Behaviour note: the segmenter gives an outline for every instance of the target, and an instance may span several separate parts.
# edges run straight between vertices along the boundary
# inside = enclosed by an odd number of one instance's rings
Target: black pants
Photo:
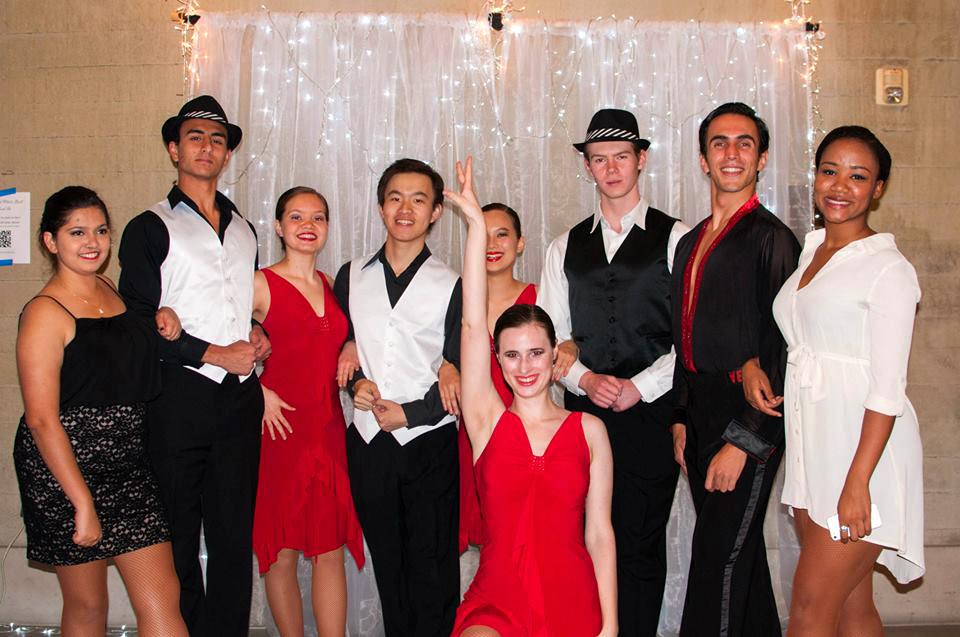
[[[459,501],[457,427],[451,423],[416,438],[402,447],[392,435],[381,431],[367,444],[353,425],[347,431],[347,461],[355,507],[372,557],[387,637],[448,637],[452,630],[459,599],[460,586],[458,540]]]
[[[611,443],[614,465],[612,520],[616,540],[617,566],[619,635],[626,637],[656,637],[666,577],[666,530],[679,472],[672,453],[672,437],[668,429],[672,402],[671,393],[652,403],[639,403],[628,411],[617,413],[597,407],[586,396],[580,397],[567,392],[565,396],[566,409],[591,413],[603,420]]]
[[[691,562],[680,633],[684,637],[765,637],[782,635],[769,571],[763,534],[763,523],[774,479],[782,457],[781,447],[763,464],[749,457],[733,491],[725,493],[705,491],[704,484],[710,461],[725,443],[721,437],[730,419],[747,408],[741,385],[733,382],[724,374],[690,374],[687,437],[685,453],[691,490],[697,515],[692,545]]]
[[[180,599],[181,612],[192,637],[248,635],[252,582],[252,526],[257,484],[263,399],[257,375],[253,375],[241,384],[235,375],[228,375],[221,385],[181,366],[163,364],[163,393],[148,406],[147,446],[151,465],[156,475],[171,527],[174,561],[181,588]],[[199,539],[202,522],[208,556],[205,587],[199,559]]]

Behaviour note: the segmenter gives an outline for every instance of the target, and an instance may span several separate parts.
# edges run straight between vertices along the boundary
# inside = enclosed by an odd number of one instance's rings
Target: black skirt
[[[75,565],[112,557],[169,540],[169,530],[160,499],[157,484],[147,464],[144,448],[144,404],[101,407],[72,407],[61,412],[60,419],[69,439],[82,475],[89,488],[102,529],[102,541],[91,547],[80,547],[73,542],[75,509],[42,458],[25,421],[21,418],[14,446],[14,461],[20,489],[23,515],[27,534],[27,556],[29,560],[56,566]]]

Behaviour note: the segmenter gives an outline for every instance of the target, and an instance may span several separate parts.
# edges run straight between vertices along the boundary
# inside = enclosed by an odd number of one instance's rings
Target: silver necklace
[[[91,302],[77,294],[67,287],[66,289],[76,298],[80,300],[85,304],[96,309],[101,316],[104,315],[104,310],[99,304],[95,305]]]

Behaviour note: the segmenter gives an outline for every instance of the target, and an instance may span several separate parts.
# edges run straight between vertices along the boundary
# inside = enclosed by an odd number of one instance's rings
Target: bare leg
[[[103,637],[106,631],[108,604],[106,560],[100,560],[79,565],[55,567],[63,598],[63,606],[61,618],[61,632],[68,637]]]
[[[871,570],[861,581],[851,593],[841,609],[838,634],[842,637],[881,637],[884,633],[881,619],[874,602],[873,593],[873,578]]]
[[[174,568],[171,546],[168,541],[117,556],[115,562],[126,587],[137,621],[138,634],[142,637],[187,637],[188,633],[180,612],[179,604],[180,586]]]
[[[862,584],[863,580],[871,577],[873,565],[881,550],[880,546],[865,541],[841,543],[832,540],[828,531],[811,521],[805,510],[796,509],[795,514],[801,545],[801,554],[794,580],[794,586],[787,637],[836,637],[840,624],[841,612],[853,592]],[[850,612],[862,611],[864,602],[860,591]],[[876,634],[871,632],[864,632],[864,626],[859,626],[856,635],[861,636]],[[873,607],[872,596],[868,604]]]
[[[345,634],[346,618],[346,584],[343,547],[313,557],[312,586],[312,604],[319,637],[339,637]]]
[[[500,637],[500,634],[495,630],[486,626],[471,626],[461,633],[461,637]]]
[[[277,555],[277,559],[271,566],[264,579],[267,598],[274,620],[282,637],[302,637],[304,633],[303,628],[303,615],[300,590],[297,580],[297,568],[300,552],[290,549],[281,549]]]

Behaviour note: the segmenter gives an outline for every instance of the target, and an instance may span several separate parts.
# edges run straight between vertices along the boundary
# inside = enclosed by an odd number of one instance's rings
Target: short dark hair
[[[485,205],[481,208],[482,212],[499,211],[506,213],[511,220],[518,238],[522,236],[521,225],[521,221],[517,212],[509,206],[502,203],[494,202]]]
[[[496,322],[493,335],[495,351],[499,353],[500,336],[504,330],[529,325],[536,325],[545,330],[552,347],[556,346],[557,342],[554,325],[549,315],[541,307],[531,304],[518,304],[510,307],[502,313]]]
[[[431,167],[423,161],[410,158],[403,158],[396,161],[389,166],[380,177],[377,188],[377,201],[380,206],[384,206],[387,185],[392,178],[398,174],[409,173],[415,173],[427,176],[430,180],[434,193],[432,207],[442,205],[444,200],[443,194],[444,184],[442,177]]]
[[[329,205],[325,197],[315,189],[307,186],[295,186],[282,193],[278,199],[276,206],[275,216],[276,220],[280,221],[288,203],[294,197],[304,194],[310,194],[319,198],[322,202],[327,212],[328,220],[330,215]]]
[[[762,154],[768,150],[770,137],[769,130],[763,119],[759,117],[754,109],[748,105],[741,102],[729,102],[719,106],[709,113],[700,124],[699,133],[699,149],[701,155],[706,156],[708,143],[707,136],[709,126],[717,117],[728,114],[740,115],[752,120],[758,129],[758,154]]]
[[[865,144],[874,156],[878,164],[877,179],[884,182],[888,180],[892,164],[892,157],[887,149],[872,131],[863,126],[853,125],[846,125],[835,128],[828,133],[819,144],[815,154],[815,166],[819,169],[822,157],[826,149],[834,142],[843,139],[855,139]]]
[[[106,205],[96,192],[84,186],[67,186],[51,195],[45,202],[38,230],[38,240],[42,251],[46,253],[55,264],[56,260],[55,256],[49,253],[43,240],[43,235],[48,232],[55,237],[58,231],[68,222],[71,211],[82,208],[95,207],[101,210],[104,216],[107,226],[110,227],[110,218]]]

